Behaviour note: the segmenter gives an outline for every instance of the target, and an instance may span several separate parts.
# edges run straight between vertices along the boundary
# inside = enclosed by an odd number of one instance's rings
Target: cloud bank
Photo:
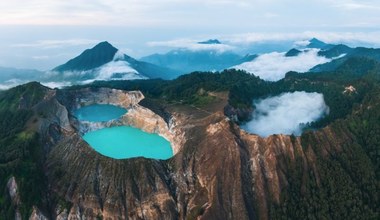
[[[277,81],[285,77],[285,74],[290,71],[306,72],[316,65],[326,63],[332,60],[318,55],[318,49],[311,49],[305,51],[301,53],[297,56],[291,57],[286,57],[285,53],[281,53],[275,52],[261,55],[252,61],[248,62],[232,67],[232,68],[244,70],[255,75],[260,77],[262,79],[269,81]]]
[[[22,80],[18,79],[12,79],[5,81],[2,83],[0,83],[0,91],[2,90],[6,90],[10,88],[14,87],[18,85],[26,83],[27,81]]]
[[[241,127],[245,130],[251,133],[257,134],[263,137],[266,137],[273,134],[301,135],[304,124],[316,121],[328,113],[329,109],[325,102],[322,94],[317,93],[296,92],[292,93],[285,93],[281,95],[265,99],[253,101],[256,108],[252,115],[253,119]]]
[[[0,83],[0,91],[3,90],[7,90],[11,88],[15,87],[19,85],[25,84],[29,82],[31,82],[31,80],[26,80],[14,79],[10,79],[12,80],[8,80],[3,83]],[[59,82],[49,81],[40,82],[40,83],[45,86],[53,89],[56,88],[61,88],[73,85],[71,82],[63,81]]]
[[[34,42],[28,43],[24,43],[12,44],[11,47],[26,48],[30,48],[49,49],[64,48],[70,46],[90,45],[96,44],[96,43],[100,42],[100,40],[94,39],[68,39],[64,40],[39,40]]]
[[[6,90],[13,87],[32,81],[40,81],[42,85],[52,88],[60,88],[69,86],[77,84],[81,85],[91,83],[97,80],[125,80],[144,79],[148,78],[142,75],[138,71],[131,67],[130,63],[124,60],[125,54],[120,50],[115,53],[113,60],[97,68],[85,71],[66,71],[61,73],[54,71],[48,71],[39,73],[39,78],[24,77],[23,79],[13,78],[1,81],[0,82],[0,90]],[[21,76],[26,74],[21,72]]]
[[[308,39],[316,38],[325,42],[335,44],[341,44],[339,43],[347,44],[353,46],[363,46],[367,45],[380,46],[380,31],[355,32],[339,31],[334,32],[332,31],[307,31],[303,32],[265,32],[245,33],[229,35],[224,36],[219,39],[226,41],[233,45],[245,45],[261,43],[266,42],[272,42],[293,41],[295,42],[294,46],[304,45],[308,43]]]
[[[194,51],[213,50],[218,52],[222,52],[229,51],[235,49],[235,47],[227,44],[221,43],[223,44],[203,44],[197,43],[203,40],[201,39],[196,40],[192,39],[176,39],[178,40],[160,41],[156,41],[148,42],[147,45],[151,47],[163,47],[175,49],[186,49]]]

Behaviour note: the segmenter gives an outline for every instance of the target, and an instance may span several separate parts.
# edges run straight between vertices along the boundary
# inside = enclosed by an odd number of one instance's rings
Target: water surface
[[[105,128],[87,133],[82,137],[86,142],[98,152],[103,155],[116,159],[124,159],[128,158],[141,157],[157,159],[167,159],[173,156],[173,152],[169,141],[157,134],[152,134],[145,132],[140,129],[127,126],[119,126],[117,127]]]
[[[100,122],[106,122],[111,120],[120,118],[123,115],[128,111],[124,108],[118,106],[107,104],[92,104],[94,105],[85,106],[78,109],[74,112],[74,114],[77,118],[77,119],[81,121]]]

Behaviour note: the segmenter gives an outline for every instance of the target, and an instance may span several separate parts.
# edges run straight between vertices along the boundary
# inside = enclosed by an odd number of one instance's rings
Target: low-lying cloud
[[[13,79],[11,80],[5,81],[4,83],[0,83],[0,91],[3,90],[7,90],[11,88],[15,87],[19,85],[25,84],[29,82],[31,82],[31,80],[25,80]],[[56,88],[61,88],[73,85],[71,82],[63,81],[59,82],[49,81],[44,81],[39,83],[45,86],[53,89]]]
[[[298,56],[286,57],[284,53],[274,52],[261,55],[252,61],[241,64],[232,68],[244,70],[255,75],[260,77],[262,79],[269,81],[277,81],[285,77],[285,74],[290,71],[303,72],[307,72],[313,67],[320,64],[326,63],[332,60],[322,56],[318,56],[318,49],[310,49],[300,53]]]
[[[10,88],[14,87],[18,85],[26,83],[28,81],[17,79],[11,79],[6,81],[5,81],[1,83],[0,84],[0,91],[2,90],[6,90]]]
[[[15,78],[0,81],[0,90],[6,90],[19,85],[24,84],[31,81],[39,81],[43,85],[52,88],[61,88],[74,85],[79,85],[88,84],[93,82],[97,80],[126,80],[143,79],[147,79],[147,77],[141,74],[135,69],[130,65],[130,63],[124,60],[124,52],[118,51],[114,56],[113,60],[97,68],[85,71],[69,71],[59,72],[53,71],[39,72],[38,77],[24,77],[23,79]],[[20,72],[19,75],[26,75],[20,70],[16,70]]]
[[[197,42],[203,41],[200,39],[196,40],[192,39],[178,39],[176,40],[164,41],[160,41],[148,42],[147,45],[151,47],[165,47],[175,49],[187,49],[193,51],[198,51],[211,50],[219,52],[231,51],[231,50],[235,49],[235,47],[227,44],[222,43],[220,44],[201,44]]]
[[[357,46],[367,46],[369,45],[377,47],[380,45],[380,31],[362,32],[328,32],[324,31],[316,32],[307,31],[307,32],[293,32],[288,33],[274,32],[265,32],[245,33],[226,36],[219,38],[233,45],[244,45],[255,44],[265,42],[282,42],[287,41],[304,42],[308,42],[308,39],[316,38],[325,42],[335,44],[341,44],[341,43],[356,47]]]
[[[255,110],[252,116],[252,120],[242,126],[243,129],[251,133],[257,134],[264,137],[274,134],[300,135],[306,123],[308,123],[316,121],[329,113],[329,108],[325,103],[323,95],[318,93],[295,92],[293,93],[285,93],[281,95],[269,98],[254,101]]]
[[[100,40],[94,39],[68,39],[66,40],[40,40],[35,42],[29,43],[23,43],[15,44],[11,45],[11,47],[15,47],[26,48],[30,47],[33,48],[45,49],[64,48],[70,46],[90,45],[96,44],[96,43],[100,42]]]
[[[115,54],[113,60],[97,68],[84,71],[66,71],[62,73],[55,72],[51,72],[51,77],[54,77],[54,74],[62,74],[67,79],[74,79],[75,84],[84,84],[91,83],[97,80],[125,80],[144,79],[148,78],[142,75],[135,69],[130,65],[130,63],[124,60],[125,54],[119,50]],[[86,80],[81,80],[82,78],[86,78]]]

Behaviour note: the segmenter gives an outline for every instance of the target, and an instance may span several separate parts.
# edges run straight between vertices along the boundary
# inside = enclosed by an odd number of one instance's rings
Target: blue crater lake
[[[83,137],[83,139],[98,152],[103,155],[116,159],[124,159],[128,158],[141,157],[157,159],[167,159],[173,156],[173,153],[170,142],[157,134],[150,134],[139,129],[127,126],[120,126],[116,127],[106,128],[86,133]]]
[[[111,120],[120,118],[123,115],[128,111],[124,108],[113,105],[107,104],[92,104],[94,105],[85,106],[78,109],[74,112],[74,114],[77,118],[77,119],[81,121],[100,122],[106,122]]]

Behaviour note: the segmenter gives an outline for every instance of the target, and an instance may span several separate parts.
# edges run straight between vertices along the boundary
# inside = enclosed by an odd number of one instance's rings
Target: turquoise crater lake
[[[81,121],[100,122],[106,122],[111,120],[120,118],[123,115],[127,112],[127,109],[113,105],[107,104],[92,104],[94,105],[85,106],[78,109],[74,112],[74,114],[77,118],[77,119]]]
[[[102,155],[116,159],[125,159],[129,158],[142,157],[156,159],[170,159],[173,155],[173,151],[170,142],[157,134],[148,133],[143,131],[140,129],[128,126],[118,126],[114,127],[110,127],[88,132],[89,133],[84,134],[83,139],[95,150]],[[105,122],[119,118],[127,112],[126,109],[114,105],[94,104],[77,109],[74,113],[79,121],[98,122]]]
[[[157,134],[150,134],[139,129],[127,126],[119,126],[115,127],[105,128],[87,133],[83,137],[84,140],[98,152],[103,155],[116,159],[124,159],[128,158],[141,157],[157,159],[168,159],[174,155],[169,141]]]

